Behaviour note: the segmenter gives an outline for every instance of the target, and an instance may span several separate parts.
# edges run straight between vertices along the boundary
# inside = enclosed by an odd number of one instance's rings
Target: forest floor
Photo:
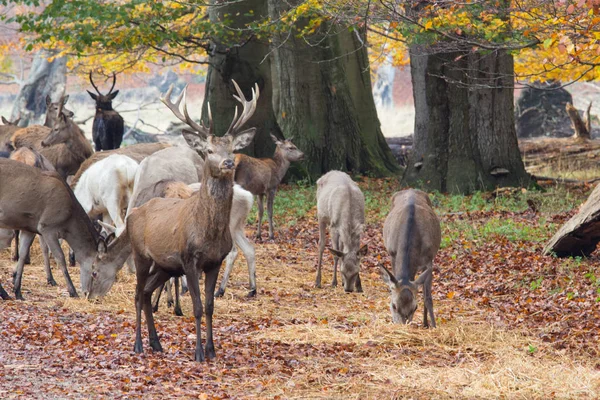
[[[224,298],[216,299],[215,322],[216,361],[200,364],[193,362],[195,332],[189,295],[183,297],[184,318],[174,316],[164,303],[155,318],[164,353],[152,353],[147,344],[147,330],[143,329],[145,354],[134,354],[134,277],[123,270],[111,292],[98,303],[68,298],[60,271],[53,268],[59,287],[46,287],[38,244],[33,248],[32,265],[26,266],[23,285],[25,301],[0,301],[0,398],[91,398],[306,399],[589,398],[600,397],[600,275],[597,271],[599,257],[562,259],[540,254],[545,241],[573,214],[591,190],[592,186],[553,186],[538,190],[508,190],[464,196],[431,194],[443,228],[442,248],[436,258],[433,287],[437,329],[422,328],[422,300],[411,326],[391,324],[388,289],[380,277],[378,265],[391,266],[382,241],[382,225],[389,208],[389,199],[398,186],[397,180],[364,179],[360,184],[366,196],[367,224],[364,241],[369,244],[369,253],[360,266],[364,293],[345,294],[341,287],[331,288],[332,257],[326,254],[323,289],[314,288],[318,239],[314,185],[283,186],[276,200],[276,240],[256,243],[258,290],[257,298],[246,299],[248,280],[244,257],[239,257]],[[10,251],[0,252],[0,279],[8,291],[12,292]],[[250,237],[255,236],[255,217],[246,230]],[[69,269],[78,287],[78,268]]]

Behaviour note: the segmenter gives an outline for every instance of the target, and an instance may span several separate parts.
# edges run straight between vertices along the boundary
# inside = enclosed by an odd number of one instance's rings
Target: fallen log
[[[595,250],[597,245],[600,240],[600,185],[598,185],[590,195],[586,201],[580,208],[577,214],[564,224],[545,246],[543,250],[544,255],[554,253],[559,257],[578,256],[588,256]]]

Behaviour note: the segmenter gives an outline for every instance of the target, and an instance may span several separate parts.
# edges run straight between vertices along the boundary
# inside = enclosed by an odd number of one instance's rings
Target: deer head
[[[65,108],[65,105],[69,98],[69,95],[63,96],[60,98],[58,102],[52,102],[50,97],[48,94],[45,99],[46,103],[46,118],[44,126],[51,128],[54,124],[58,118],[59,112],[59,108],[63,114],[70,118],[74,116],[73,112]]]
[[[113,71],[113,82],[111,87],[109,91],[106,95],[103,95],[96,86],[93,81],[92,74],[92,71],[89,72],[89,79],[91,84],[96,91],[97,95],[87,90],[92,99],[96,101],[96,108],[102,110],[112,110],[112,101],[118,94],[120,90],[113,92],[116,82],[116,75]]]
[[[69,138],[70,134],[68,130],[69,120],[73,115],[73,113],[64,109],[64,105],[68,99],[68,94],[59,100],[56,112],[56,117],[51,126],[51,131],[45,139],[41,143],[44,148],[59,143],[65,143]]]
[[[271,134],[270,136],[276,145],[278,150],[283,157],[287,160],[291,162],[300,161],[304,159],[304,153],[296,147],[292,141],[293,137],[282,141],[278,139],[278,138]]]
[[[356,281],[359,276],[360,268],[360,259],[366,255],[368,251],[368,245],[365,244],[356,251],[350,251],[345,253],[341,251],[330,248],[327,249],[335,256],[340,258],[343,266],[341,269],[342,281],[345,292],[349,293],[354,291],[356,285]]]
[[[256,132],[256,128],[241,130],[242,126],[248,121],[255,111],[260,92],[257,84],[252,90],[252,99],[248,102],[237,83],[231,80],[238,95],[232,95],[242,106],[242,112],[238,116],[238,107],[236,106],[233,119],[228,129],[222,137],[214,135],[211,109],[208,103],[208,126],[194,122],[189,116],[185,100],[187,85],[173,104],[170,99],[173,88],[172,85],[165,95],[161,97],[161,101],[170,109],[177,118],[193,129],[181,131],[188,145],[197,151],[205,160],[205,167],[212,178],[221,178],[225,176],[233,176],[235,165],[233,159],[233,152],[244,148],[250,144]],[[180,110],[180,104],[183,99],[183,114]]]
[[[408,324],[412,319],[417,308],[417,302],[418,286],[423,284],[427,277],[428,271],[423,272],[415,281],[398,281],[394,274],[382,265],[380,265],[384,282],[388,284],[391,293],[390,308],[394,323]]]

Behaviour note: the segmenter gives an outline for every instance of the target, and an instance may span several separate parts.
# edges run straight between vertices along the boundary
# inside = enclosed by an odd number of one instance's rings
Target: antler
[[[89,75],[89,79],[91,84],[96,91],[101,97],[102,95],[101,93],[94,83],[92,77],[92,72],[90,69]]]
[[[258,84],[255,83],[255,85],[252,89],[252,98],[250,101],[246,101],[245,97],[238,84],[232,79],[232,83],[233,83],[238,95],[232,95],[236,100],[241,103],[243,108],[241,114],[238,118],[238,109],[236,105],[234,116],[230,126],[227,131],[225,135],[235,135],[240,128],[249,120],[256,110],[257,100],[260,94]]]
[[[166,93],[160,97],[161,102],[167,106],[179,120],[185,123],[201,135],[208,136],[212,134],[213,128],[212,116],[210,106],[208,103],[209,127],[204,126],[203,124],[199,124],[193,121],[189,116],[185,99],[186,95],[187,85],[182,91],[174,103],[170,100],[173,89],[173,85],[171,85]],[[183,108],[183,115],[180,110],[180,104],[182,100],[184,101]]]
[[[108,93],[106,94],[109,95],[112,93],[112,92],[115,86],[116,82],[116,74],[117,73],[113,72],[113,82],[111,87]]]

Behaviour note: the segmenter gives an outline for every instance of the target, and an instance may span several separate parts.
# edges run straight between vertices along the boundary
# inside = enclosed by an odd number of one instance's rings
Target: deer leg
[[[188,291],[187,279],[185,275],[184,275],[180,277],[181,281],[181,295],[185,295]]]
[[[13,261],[17,262],[19,259],[19,232],[18,230],[14,230],[13,232],[14,238],[14,248],[12,260]]]
[[[431,322],[431,327],[436,328],[435,316],[434,315],[432,295],[431,291],[432,281],[432,267],[431,263],[428,267],[427,272],[428,275],[423,285],[424,307],[424,327],[429,327],[429,324],[427,322],[427,314],[428,312]]]
[[[257,197],[258,220],[258,224],[256,238],[259,241],[261,241],[261,228],[264,209],[263,205],[264,195],[265,194],[259,194]]]
[[[49,249],[45,241],[41,235],[38,235],[39,241],[43,256],[44,262],[44,267],[46,274],[47,279],[47,283],[51,286],[57,286],[57,284],[53,277],[51,269],[49,254]]]
[[[183,313],[181,308],[180,299],[179,286],[180,278],[178,277],[174,277],[176,278],[173,278],[174,283],[175,301],[174,314],[177,316],[183,316]]]
[[[136,323],[134,351],[136,353],[143,353],[143,349],[141,331],[141,315],[144,303],[144,291],[149,274],[150,268],[152,265],[152,261],[144,259],[134,251],[134,258],[136,262],[136,277],[137,281],[136,286],[135,302],[136,306]]]
[[[321,271],[323,254],[325,249],[326,233],[326,225],[325,220],[319,219],[319,259],[317,269],[317,274],[315,284],[315,288],[321,288]]]
[[[197,269],[198,260],[194,259],[191,265],[188,265],[185,269],[189,292],[192,299],[193,309],[196,325],[196,344],[194,360],[200,362],[205,361],[204,351],[201,340],[201,322],[203,313],[201,297],[200,296],[199,281]]]
[[[165,283],[165,289],[167,293],[167,307],[169,308],[173,306],[173,301],[172,284],[171,279],[168,279]]]
[[[234,243],[231,250],[228,254],[225,261],[226,265],[222,280],[218,290],[215,294],[215,297],[221,297],[224,295],[226,286],[231,272],[236,259],[238,255],[238,250],[237,246],[234,241]]]
[[[0,282],[0,298],[4,300],[11,300],[11,298],[8,294],[4,289]]]
[[[130,256],[126,261],[128,272],[132,274],[135,274],[136,270],[135,261],[134,263],[133,257]]]
[[[214,292],[219,272],[220,266],[218,265],[205,271],[205,292],[206,314],[206,327],[207,331],[206,348],[206,357],[213,360],[216,356],[213,339],[213,323],[214,301]]]
[[[276,190],[271,190],[267,195],[267,210],[269,226],[269,239],[274,241],[273,213],[274,199],[275,198]]]
[[[76,260],[74,251],[70,248],[69,249],[69,266],[74,267],[76,266]]]
[[[257,291],[256,282],[256,274],[255,253],[255,249],[253,244],[247,239],[243,230],[243,229],[234,235],[234,246],[238,246],[241,250],[246,260],[248,267],[250,290],[247,297],[252,297],[256,296]]]
[[[162,292],[164,289],[165,285],[164,284],[157,288],[157,289],[154,294],[153,307],[153,312],[158,312],[159,307],[159,303],[161,296]]]
[[[340,245],[340,236],[338,231],[334,230],[332,233],[332,242],[334,250],[341,250]],[[334,255],[334,271],[333,280],[331,285],[332,287],[336,287],[338,283],[337,280],[337,271],[338,267],[339,257],[338,257]]]
[[[22,278],[24,267],[25,262],[25,258],[34,239],[36,234],[29,232],[25,231],[21,231],[22,235],[19,248],[19,258],[16,270],[14,276],[14,288],[15,298],[18,300],[23,300],[21,289]]]
[[[154,272],[149,277],[145,285],[143,293],[144,297],[143,307],[149,334],[149,343],[154,352],[162,352],[163,350],[158,337],[153,317],[151,297],[153,292],[159,287],[169,280],[170,276],[161,269],[157,267]]]
[[[44,238],[54,257],[56,261],[57,261],[64,276],[64,278],[67,284],[67,289],[69,293],[70,297],[79,297],[70,277],[67,267],[65,258],[57,236],[53,234],[47,234]]]

